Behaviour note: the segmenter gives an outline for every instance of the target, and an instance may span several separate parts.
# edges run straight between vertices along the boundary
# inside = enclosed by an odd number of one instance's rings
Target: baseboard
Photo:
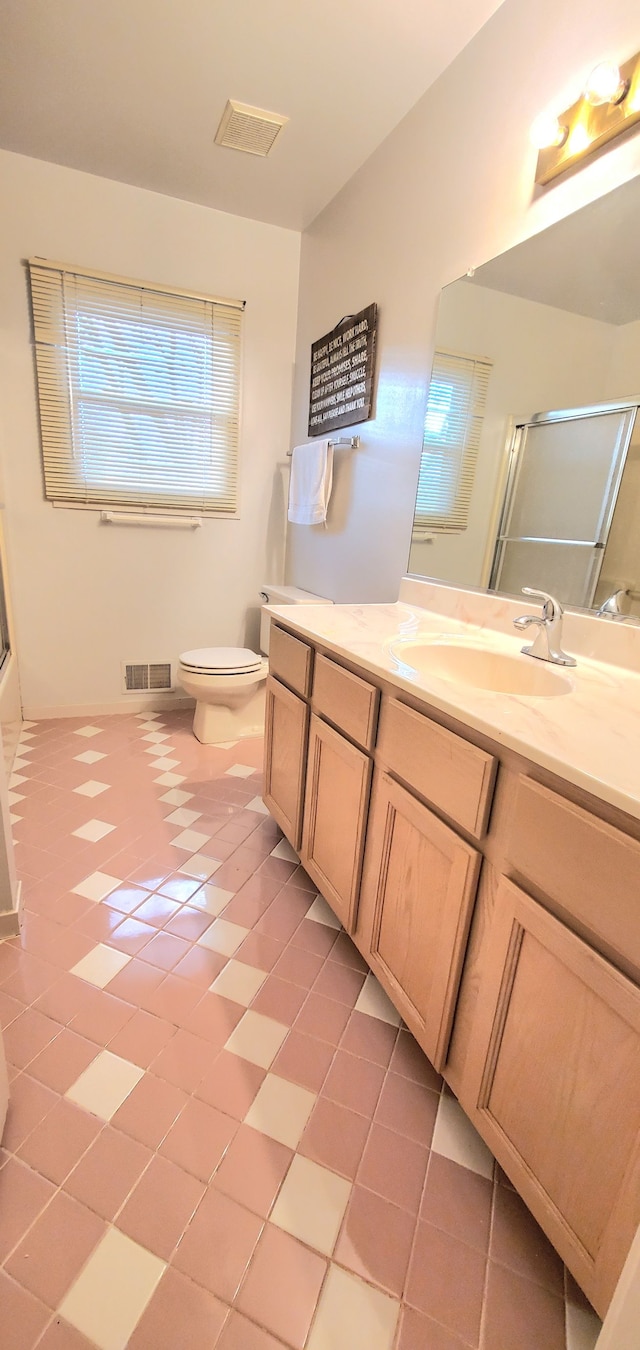
[[[18,882],[16,894],[16,908],[11,910],[0,912],[0,940],[20,935],[22,919],[22,881]]]
[[[29,721],[98,716],[117,714],[123,715],[148,711],[162,712],[172,709],[191,708],[195,706],[195,699],[187,697],[163,698],[159,693],[137,697],[127,697],[111,703],[43,706],[39,705],[25,705],[23,709],[23,719]]]

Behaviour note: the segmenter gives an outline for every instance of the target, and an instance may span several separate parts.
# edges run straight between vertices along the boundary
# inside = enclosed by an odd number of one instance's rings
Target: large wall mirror
[[[408,571],[455,584],[519,594],[523,584],[551,592],[567,605],[596,609],[617,590],[621,612],[640,613],[640,194],[638,177],[446,287],[441,297]]]

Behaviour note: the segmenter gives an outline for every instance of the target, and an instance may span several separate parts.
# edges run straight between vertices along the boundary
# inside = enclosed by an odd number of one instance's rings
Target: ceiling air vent
[[[228,100],[215,139],[216,143],[225,147],[264,157],[269,154],[280,132],[289,119],[283,116],[231,100]]]
[[[171,662],[167,663],[141,664],[123,664],[124,691],[134,693],[149,691],[172,690],[171,675]]]

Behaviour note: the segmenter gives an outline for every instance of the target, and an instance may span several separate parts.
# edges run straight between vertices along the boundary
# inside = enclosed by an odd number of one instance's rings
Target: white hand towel
[[[327,512],[332,486],[333,464],[333,448],[327,439],[320,439],[293,448],[289,487],[288,520],[300,524],[315,524],[326,523]]]

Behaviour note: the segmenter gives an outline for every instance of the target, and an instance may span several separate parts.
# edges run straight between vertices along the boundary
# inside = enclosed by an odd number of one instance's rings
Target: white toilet
[[[232,647],[213,647],[188,651],[180,655],[177,673],[178,679],[185,692],[196,699],[193,731],[197,739],[204,744],[214,744],[262,734],[264,726],[265,683],[268,672],[268,647],[270,616],[264,612],[264,605],[313,604],[331,604],[331,601],[295,587],[265,585],[261,593],[263,604],[260,627],[260,643],[263,656],[249,649]]]

